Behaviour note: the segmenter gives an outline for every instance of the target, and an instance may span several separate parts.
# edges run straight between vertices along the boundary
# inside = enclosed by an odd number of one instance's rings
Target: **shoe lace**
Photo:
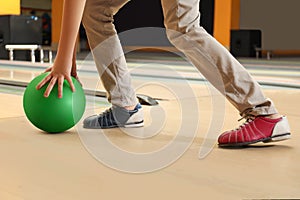
[[[111,113],[112,113],[112,108],[109,108],[107,109],[101,113],[99,115],[103,117],[105,117]]]
[[[103,127],[110,126],[116,123],[113,113],[113,109],[111,108],[106,109],[104,112],[103,112],[98,115],[98,121],[100,125],[101,126],[105,126]]]
[[[246,115],[244,116],[237,121],[241,121],[241,120],[245,119],[245,122],[242,124],[237,128],[234,130],[239,130],[245,127],[249,124],[254,121],[255,117],[254,115]]]

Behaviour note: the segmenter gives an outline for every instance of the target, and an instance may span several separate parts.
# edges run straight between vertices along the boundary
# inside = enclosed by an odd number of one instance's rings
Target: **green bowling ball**
[[[72,91],[67,80],[64,80],[63,87],[63,98],[58,98],[58,89],[57,82],[47,99],[43,95],[48,85],[48,84],[45,85],[39,90],[36,89],[37,84],[45,77],[46,77],[48,73],[43,73],[32,80],[27,86],[23,96],[23,106],[26,116],[31,123],[36,127],[46,132],[51,133],[58,133],[63,132],[71,128],[76,125],[83,115],[85,110],[86,100],[85,95],[80,83],[76,79],[72,77],[72,80],[76,90],[74,93]]]

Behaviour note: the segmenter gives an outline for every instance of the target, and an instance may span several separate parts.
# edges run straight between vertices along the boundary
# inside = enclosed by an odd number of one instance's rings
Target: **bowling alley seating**
[[[39,50],[40,52],[40,62],[43,63],[44,61],[44,50],[47,50],[48,52],[49,63],[53,62],[52,61],[52,49],[48,47],[43,47],[42,45],[32,44],[9,44],[5,45],[5,47],[9,52],[9,60],[14,60],[14,51],[17,50],[29,50],[31,53],[31,62],[34,63],[35,63],[35,50]]]

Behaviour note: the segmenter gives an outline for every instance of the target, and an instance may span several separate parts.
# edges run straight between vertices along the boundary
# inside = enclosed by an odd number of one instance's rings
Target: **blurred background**
[[[222,44],[236,57],[266,57],[268,53],[272,53],[272,57],[296,57],[300,55],[300,41],[298,37],[300,34],[300,28],[298,25],[300,0],[200,0],[201,25]],[[7,44],[36,44],[50,47],[55,52],[58,43],[60,31],[63,0],[0,0],[1,4],[0,11],[0,59],[8,59],[8,51],[3,47]],[[119,13],[115,16],[115,24],[118,32],[122,32],[136,28],[145,27],[164,27],[163,22],[163,17],[160,0],[132,0],[121,9]],[[127,42],[124,48],[132,46],[138,46],[151,51],[173,48],[166,38],[159,35],[155,39],[147,40],[147,34],[140,39],[131,42]],[[78,38],[78,52],[84,52],[89,51],[89,47],[83,26],[81,26]],[[16,60],[30,60],[29,53],[25,51],[16,51],[14,56]]]

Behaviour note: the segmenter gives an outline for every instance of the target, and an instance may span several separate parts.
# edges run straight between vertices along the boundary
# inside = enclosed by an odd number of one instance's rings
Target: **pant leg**
[[[120,107],[136,105],[138,103],[135,92],[131,84],[131,78],[127,66],[123,51],[113,23],[113,17],[116,13],[128,0],[87,0],[82,21],[86,31],[88,39],[97,68],[103,84],[108,94],[108,99],[113,105],[122,106]]]
[[[225,48],[204,30],[200,25],[199,0],[161,0],[164,14],[165,21],[164,21],[167,31],[167,35],[171,43],[178,49],[183,52],[212,85],[216,87],[220,92],[224,94],[229,101],[237,108],[242,116],[251,114],[252,115],[264,115],[277,113],[277,112],[271,100],[266,98],[257,82],[253,79],[243,66],[232,56],[226,48]]]

